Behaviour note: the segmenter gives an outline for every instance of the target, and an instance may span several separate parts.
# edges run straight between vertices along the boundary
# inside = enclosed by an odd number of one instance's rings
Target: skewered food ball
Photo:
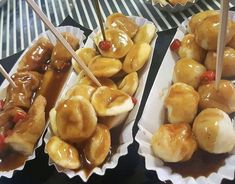
[[[111,77],[118,73],[122,68],[122,64],[120,60],[111,58],[107,58],[100,56],[96,56],[90,63],[88,66],[92,73],[97,77]]]
[[[92,135],[96,128],[97,122],[97,117],[94,109],[92,105],[88,100],[81,96],[76,96],[69,99],[63,100],[60,102],[56,108],[56,114],[52,114],[57,117],[54,118],[49,118],[52,120],[56,119],[56,124],[58,136],[63,140],[67,141],[71,143],[79,143],[90,137]]]
[[[123,63],[123,70],[127,73],[135,72],[139,70],[144,66],[148,59],[151,53],[151,47],[149,44],[145,43],[139,43],[132,46],[132,47],[125,58],[125,59]]]
[[[77,149],[71,145],[65,142],[58,137],[56,136],[52,136],[46,145],[45,149],[51,159],[58,165],[64,168],[71,169],[78,169],[81,165],[81,163],[79,159],[79,155]]]
[[[124,113],[130,111],[133,107],[134,105],[130,96],[123,92],[119,90],[111,89],[105,86],[103,86],[98,88],[97,88],[92,97],[91,102],[96,111],[99,117],[100,116],[112,116]]]
[[[220,28],[219,19],[219,15],[214,15],[206,18],[200,25],[201,26],[197,26],[195,30],[195,39],[198,45],[203,48],[207,50],[216,50],[217,46],[217,42],[219,30]],[[230,20],[228,20],[227,28],[227,32],[226,36],[225,43],[226,44],[231,40],[235,32],[235,23]]]
[[[91,138],[87,141],[84,150],[85,156],[88,161],[94,166],[98,166],[104,162],[110,151],[111,142],[111,138],[109,130],[105,125],[99,123],[97,126],[95,131]]]
[[[229,47],[225,47],[224,53],[223,68],[222,73],[222,77],[234,77],[235,75],[235,49]],[[209,51],[207,54],[205,61],[205,65],[208,70],[216,71],[216,56],[217,55],[215,51]]]
[[[165,124],[161,125],[159,129],[155,132],[152,138],[152,142],[151,143],[154,154],[166,162],[175,162],[186,161],[190,159],[197,148],[197,143],[194,137],[189,124],[185,123],[179,123],[175,124]]]
[[[168,121],[171,123],[179,123],[183,122],[188,123],[192,123],[192,122],[195,117],[197,113],[199,98],[197,91],[196,91],[190,86],[184,83],[174,83],[170,88],[166,97],[164,104],[167,109],[167,113]]]
[[[200,78],[202,74],[206,71],[206,68],[201,64],[197,62],[192,59],[187,58],[183,58],[176,62],[176,63],[174,67],[173,78],[173,82],[175,83],[180,82],[185,83],[197,89],[200,83]]]
[[[193,34],[188,34],[184,36],[184,37],[181,41],[181,45],[178,51],[180,58],[190,58],[198,62],[202,63],[204,60],[206,55],[206,51],[197,44],[195,40],[195,35]]]
[[[154,24],[150,23],[145,23],[147,24],[142,25],[139,29],[135,37],[134,38],[134,42],[137,43],[144,43],[144,42],[149,44],[152,40],[156,32],[156,28]]]
[[[99,44],[102,40],[103,42],[103,37],[101,33],[98,34],[94,39],[95,43],[99,50],[102,56],[106,57],[115,58],[119,59],[120,58],[124,57],[129,51],[133,44],[132,40],[131,39],[126,33],[121,30],[117,29],[107,29],[109,30],[105,30],[106,39],[111,43],[111,45],[110,49],[106,50],[104,50],[100,49]]]
[[[194,133],[200,148],[211,153],[219,154],[224,153],[230,152],[234,148],[235,142],[235,132],[231,120],[227,114],[221,110],[216,108],[210,108],[203,110],[195,119],[193,125],[193,131]]]
[[[190,20],[189,19],[188,28],[190,33],[194,33],[196,28],[208,17],[211,16],[220,14],[216,11],[212,10],[206,10],[208,11],[204,11],[196,14],[192,16]]]
[[[134,21],[124,15],[120,13],[114,13],[107,17],[106,23],[108,28],[112,28],[119,29],[125,32],[130,38],[134,37],[138,30],[138,27]]]
[[[125,76],[123,80],[121,82],[118,87],[118,89],[126,93],[131,96],[133,96],[137,89],[139,82],[138,78],[138,74],[135,72],[133,72]]]
[[[199,105],[201,109],[212,108],[217,108],[222,110],[227,113],[231,113],[235,111],[235,87],[231,81],[223,80],[221,80],[217,91],[215,82],[211,82],[211,83],[200,86],[198,90],[200,97]]]

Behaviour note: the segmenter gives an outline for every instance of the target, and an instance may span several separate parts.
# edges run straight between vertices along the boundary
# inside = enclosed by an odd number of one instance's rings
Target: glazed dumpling
[[[137,89],[139,83],[138,79],[138,75],[137,72],[133,72],[125,76],[121,82],[118,87],[118,89],[126,93],[131,96],[133,96]]]
[[[217,46],[217,42],[219,30],[219,15],[214,15],[206,18],[200,25],[201,26],[197,26],[195,30],[195,39],[198,45],[203,48],[207,50],[216,50]],[[228,20],[227,31],[226,39],[225,40],[225,44],[227,44],[232,38],[235,32],[235,24],[230,20]]]
[[[174,83],[181,82],[185,83],[197,89],[200,83],[200,78],[202,74],[206,71],[206,68],[201,64],[197,62],[192,59],[186,58],[184,58],[177,61],[174,67],[173,77],[173,81]]]
[[[193,34],[186,34],[182,40],[181,39],[181,44],[179,49],[178,52],[180,58],[189,58],[201,63],[204,61],[206,55],[206,51],[198,45],[195,41],[195,35]]]
[[[90,63],[88,66],[92,73],[97,77],[111,77],[118,73],[122,68],[122,64],[120,60],[111,58],[108,58],[100,56],[96,56]]]
[[[141,69],[145,64],[147,62],[152,50],[150,45],[146,43],[140,43],[133,45],[133,46],[130,50],[125,58],[124,62],[123,63],[123,70],[127,73],[135,72]]]
[[[188,25],[189,31],[190,33],[194,33],[196,28],[208,17],[211,16],[220,14],[217,11],[213,10],[206,10],[208,11],[204,11],[196,14],[192,16],[192,17],[189,21]]]
[[[235,75],[235,49],[229,47],[225,47],[224,53],[223,68],[222,73],[222,77],[234,77]],[[216,71],[216,57],[217,55],[215,51],[209,51],[207,54],[205,61],[205,65],[208,70]]]
[[[134,105],[130,96],[123,92],[119,90],[111,89],[105,86],[103,86],[98,88],[97,88],[92,97],[91,102],[96,111],[99,117],[100,116],[112,116],[124,113],[130,111],[133,107]]]
[[[119,59],[120,58],[124,57],[129,51],[133,44],[132,40],[131,39],[126,33],[121,30],[117,29],[107,29],[109,30],[105,30],[106,39],[112,43],[111,48],[108,50],[103,50],[99,48],[99,44],[102,40],[103,42],[103,37],[101,33],[98,34],[94,39],[95,43],[99,50],[102,56],[106,57],[115,58]]]
[[[136,23],[132,20],[121,13],[113,13],[107,17],[106,23],[108,28],[112,28],[119,29],[123,31],[131,38],[137,33],[138,29],[138,27]]]
[[[200,148],[211,153],[215,153],[218,154],[230,152],[234,148],[235,142],[235,132],[231,120],[227,114],[221,110],[220,110],[216,108],[210,108],[203,110],[195,119],[193,125],[193,131],[194,133]]]
[[[171,123],[182,123],[180,122],[188,123],[192,123],[192,122],[195,117],[197,113],[199,98],[197,91],[196,91],[190,86],[184,83],[174,83],[170,88],[167,95],[164,103],[166,108],[167,108],[167,113],[168,121]]]
[[[199,87],[198,92],[200,96],[200,100],[199,105],[201,109],[212,108],[217,108],[222,110],[227,113],[230,113],[235,112],[235,87],[232,82],[224,80],[221,80],[217,91],[215,82],[210,83]]]
[[[81,165],[81,163],[79,159],[79,155],[78,152],[75,147],[63,141],[58,137],[56,136],[52,136],[54,137],[51,137],[45,147],[46,151],[51,159],[58,165],[64,168],[69,169],[78,169]]]
[[[194,137],[189,124],[185,123],[179,123],[175,124],[165,124],[161,125],[159,129],[155,132],[152,138],[152,142],[151,143],[154,154],[156,156],[160,158],[166,162],[175,162],[186,161],[190,159],[197,148],[197,143]]]
[[[59,137],[63,140],[73,143],[79,143],[85,140],[91,136],[95,130],[96,129],[97,121],[97,117],[94,109],[92,105],[88,100],[81,96],[76,96],[69,99],[62,100],[58,105],[56,108],[56,118],[54,118],[56,120],[57,132]]]
[[[147,23],[143,25],[139,28],[139,29],[135,37],[134,38],[134,42],[137,43],[144,43],[144,42],[149,44],[152,40],[156,32],[156,28],[154,24],[152,23]]]
[[[89,162],[90,164],[94,166],[98,166],[104,162],[110,151],[111,145],[111,138],[109,130],[105,125],[99,123],[96,128],[95,132],[94,133],[86,143],[84,150],[84,153],[86,158]]]

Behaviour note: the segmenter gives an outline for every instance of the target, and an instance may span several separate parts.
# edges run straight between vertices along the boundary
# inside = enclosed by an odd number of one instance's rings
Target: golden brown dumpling
[[[224,59],[223,64],[222,77],[234,77],[235,75],[235,50],[233,48],[227,47],[226,47],[224,51]],[[209,51],[207,54],[205,61],[205,65],[208,70],[216,71],[216,56],[217,55],[215,51]]]
[[[179,123],[175,124],[165,124],[161,125],[159,129],[155,132],[152,138],[152,142],[151,143],[154,154],[166,162],[175,162],[186,161],[190,159],[197,148],[197,143],[194,137],[189,124],[185,123]]]
[[[142,43],[144,42],[149,44],[152,40],[156,32],[156,28],[154,24],[152,23],[147,23],[143,25],[142,25],[139,29],[135,37],[134,38],[134,42],[137,43]]]
[[[137,33],[138,29],[138,27],[134,21],[124,15],[120,13],[113,13],[107,17],[106,23],[108,27],[108,28],[112,28],[119,29],[123,31],[131,38]]]
[[[215,82],[210,83],[199,87],[198,92],[200,96],[200,100],[199,105],[201,109],[212,108],[217,108],[222,110],[227,113],[231,113],[235,111],[235,87],[232,83],[232,82],[224,80],[221,80],[219,85],[219,89],[217,91]]]
[[[137,89],[139,83],[138,76],[137,72],[133,72],[125,76],[123,80],[121,82],[118,87],[118,89],[126,93],[131,96],[133,96]]]
[[[92,73],[97,77],[111,77],[118,73],[122,68],[122,64],[120,60],[111,58],[108,58],[100,56],[96,56],[90,63],[88,66]]]
[[[217,42],[219,30],[219,15],[214,15],[206,18],[200,25],[201,26],[197,26],[195,30],[195,39],[197,43],[201,47],[207,50],[216,50],[217,48]],[[228,20],[227,31],[227,33],[225,43],[226,44],[231,40],[235,32],[235,24],[230,20]]]
[[[188,123],[192,123],[192,122],[195,117],[197,113],[199,98],[197,91],[196,91],[190,86],[184,83],[176,83],[171,86],[169,90],[164,104],[167,109],[167,113],[168,121],[171,123],[181,123],[183,122]]]
[[[188,25],[189,29],[189,32],[194,33],[196,28],[208,17],[211,16],[220,14],[217,11],[213,10],[206,10],[208,11],[204,11],[196,14],[192,16],[192,17],[189,21]]]
[[[141,69],[145,64],[147,62],[152,50],[150,45],[146,43],[140,43],[133,45],[133,47],[131,49],[128,53],[123,63],[123,70],[127,73],[135,72]]]
[[[201,63],[204,61],[206,55],[206,51],[198,45],[195,41],[195,35],[193,34],[188,34],[184,36],[184,37],[181,41],[181,45],[178,51],[180,58],[189,58]]]
[[[52,136],[46,145],[45,149],[51,159],[58,165],[64,168],[71,169],[78,169],[81,165],[81,163],[79,159],[79,155],[78,152],[75,147],[63,141],[56,136]]]
[[[98,34],[94,39],[95,43],[99,50],[102,56],[106,57],[115,58],[119,59],[120,58],[124,57],[129,51],[133,44],[133,43],[129,36],[124,32],[118,29],[107,29],[109,30],[105,30],[106,39],[112,43],[111,47],[109,50],[105,51],[99,48],[99,45],[100,41],[103,41],[103,37],[101,33]]]
[[[181,82],[185,83],[197,89],[200,83],[200,78],[202,74],[206,71],[206,68],[201,64],[197,62],[192,59],[187,58],[183,58],[176,62],[175,67],[174,65],[173,80],[174,83]]]
[[[60,138],[66,141],[73,143],[79,143],[85,140],[91,136],[95,130],[96,129],[97,121],[97,117],[94,109],[90,102],[88,100],[81,96],[76,96],[62,101],[61,101],[56,108],[56,123],[58,135]]]
[[[198,143],[200,148],[211,153],[215,153],[218,154],[230,152],[234,148],[235,142],[235,132],[231,120],[227,114],[221,110],[220,110],[216,108],[210,108],[203,110],[195,119],[193,125],[193,131]]]
[[[89,162],[90,164],[94,166],[98,166],[104,162],[110,151],[111,142],[111,138],[109,130],[105,125],[99,123],[97,126],[95,131],[91,138],[87,141],[84,149],[84,153],[86,158]]]
[[[112,116],[124,113],[130,111],[133,107],[134,105],[130,96],[123,92],[119,90],[111,89],[105,86],[104,86],[97,88],[97,89],[93,95],[91,101],[92,104],[96,111],[99,116]]]

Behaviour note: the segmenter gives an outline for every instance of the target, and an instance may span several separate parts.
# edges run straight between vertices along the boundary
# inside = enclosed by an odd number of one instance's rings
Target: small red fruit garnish
[[[201,83],[207,83],[215,80],[215,72],[213,71],[207,71],[203,73],[200,78]]]
[[[111,47],[112,46],[111,42],[107,40],[102,40],[104,41],[99,42],[99,48],[104,51],[108,51]]]
[[[171,51],[176,52],[178,51],[181,45],[181,41],[179,39],[175,39],[171,44],[170,47]]]
[[[13,120],[14,123],[17,123],[22,120],[25,119],[25,118],[27,114],[26,113],[21,111],[16,111],[18,112],[14,115]]]
[[[132,97],[132,101],[134,105],[136,105],[138,101],[135,97]]]
[[[3,110],[5,102],[3,101],[5,100],[0,100],[0,111]]]

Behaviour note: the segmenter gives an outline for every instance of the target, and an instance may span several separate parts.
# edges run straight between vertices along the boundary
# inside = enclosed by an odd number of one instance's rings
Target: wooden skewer
[[[103,36],[103,40],[106,40],[105,31],[104,27],[101,13],[99,4],[99,0],[95,0],[96,13],[98,18],[101,29],[102,34]]]
[[[14,82],[6,71],[0,63],[0,72],[8,81],[11,85],[11,86],[15,88],[16,86],[15,82]]]
[[[35,12],[41,19],[44,23],[50,30],[54,35],[61,43],[69,52],[82,69],[84,70],[86,74],[97,86],[101,86],[100,82],[97,79],[89,69],[84,63],[77,55],[73,49],[69,44],[59,32],[40,9],[36,3],[32,0],[26,0],[27,2]]]
[[[216,66],[216,87],[217,91],[219,89],[219,85],[221,78],[223,66],[224,54],[225,43],[227,30],[228,13],[229,9],[229,1],[227,0],[221,0],[221,4],[220,19],[220,28],[217,43],[217,49]]]

